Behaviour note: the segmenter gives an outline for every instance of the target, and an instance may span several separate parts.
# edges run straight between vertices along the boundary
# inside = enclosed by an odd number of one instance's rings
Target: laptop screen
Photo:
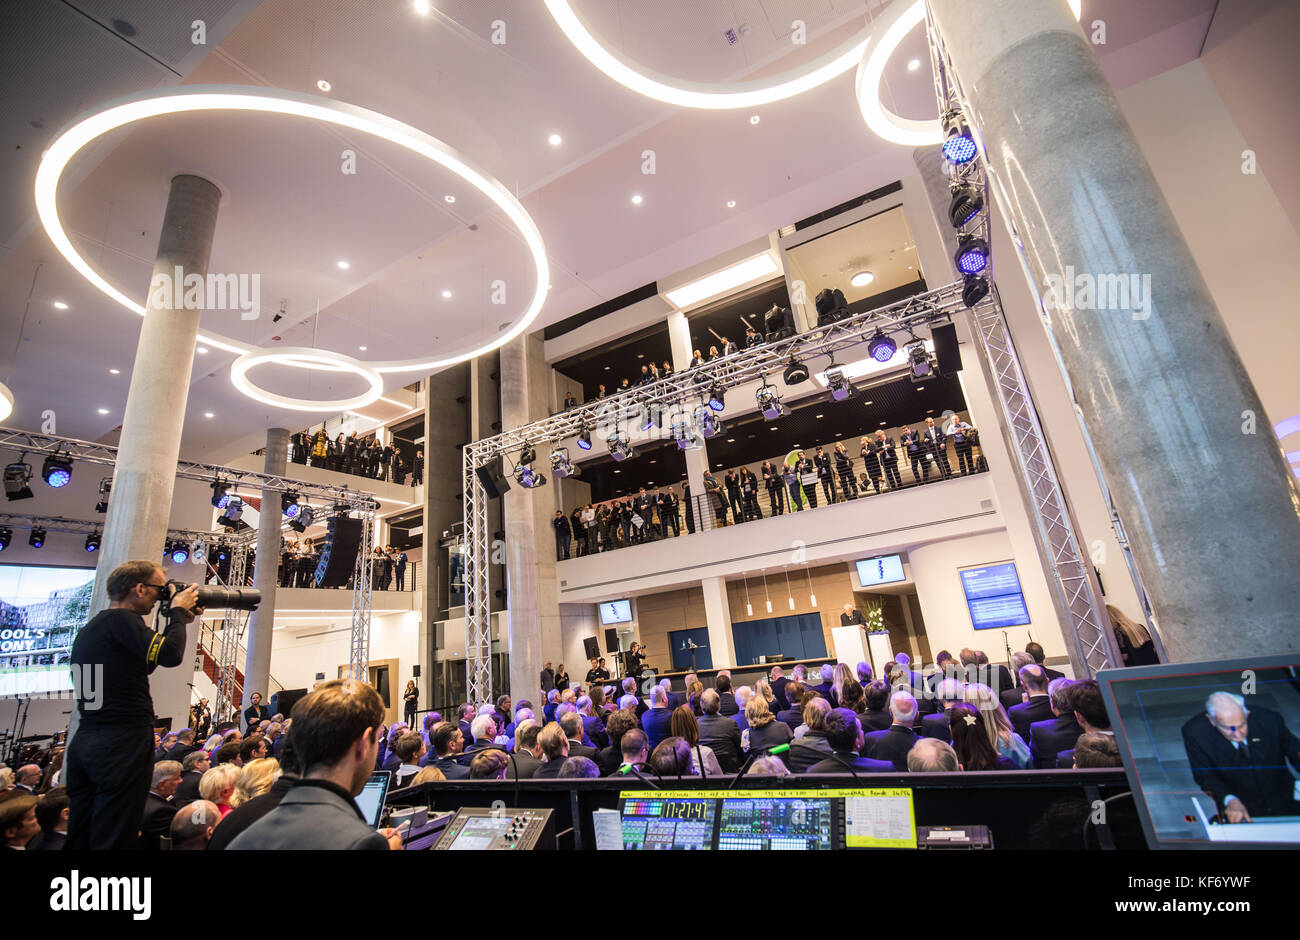
[[[387,794],[390,784],[392,775],[390,771],[376,771],[369,777],[360,794],[355,797],[355,801],[363,816],[372,828],[378,828],[381,820]]]

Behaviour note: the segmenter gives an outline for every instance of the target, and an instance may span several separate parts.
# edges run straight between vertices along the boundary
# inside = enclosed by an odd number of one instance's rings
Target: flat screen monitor
[[[76,635],[87,619],[95,573],[94,568],[50,567],[0,564],[0,697],[66,693],[73,690],[70,662],[70,651]]]
[[[794,797],[752,796],[722,799],[719,817],[718,846],[720,850],[756,851],[779,850],[830,850],[835,847],[834,814],[838,801],[828,796]]]
[[[1200,848],[1295,847],[1300,837],[1300,656],[1294,655],[1102,670],[1096,676],[1148,843],[1153,848]]]
[[[961,570],[959,574],[974,629],[979,630],[1029,624],[1030,620],[1014,562],[1007,562]]]
[[[890,555],[857,561],[856,565],[860,584],[864,587],[882,584],[904,581],[905,577],[901,555]]]
[[[624,850],[705,850],[713,847],[717,800],[711,798],[669,797],[646,795],[620,799],[620,807]]]
[[[363,816],[372,828],[378,828],[381,820],[388,790],[391,782],[392,775],[391,771],[376,771],[370,775],[362,790],[354,799]]]
[[[471,816],[464,818],[462,828],[456,835],[453,842],[448,846],[448,850],[486,850],[492,848],[495,839],[499,842],[499,837],[505,836],[509,830],[514,817],[507,815],[498,817]]]
[[[630,601],[625,599],[601,603],[600,608],[601,621],[603,625],[626,623],[632,620]]]

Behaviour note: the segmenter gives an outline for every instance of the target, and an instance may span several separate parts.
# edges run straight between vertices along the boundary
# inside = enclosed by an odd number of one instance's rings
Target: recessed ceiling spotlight
[[[432,7],[429,0],[414,0],[413,7],[416,13],[423,15],[428,15],[431,11]]]
[[[205,412],[203,417],[210,419],[214,417],[214,413],[212,412]]]
[[[103,408],[99,408],[97,412],[101,415],[105,415],[109,414],[109,409]]]
[[[456,201],[456,197],[452,194],[446,194],[444,197],[445,202],[449,204],[454,204]]]
[[[735,208],[736,204],[736,200],[731,200],[727,202],[727,208]]]
[[[68,305],[64,302],[60,301],[56,301],[52,303],[54,307],[59,310],[68,310]]]
[[[109,370],[110,374],[115,375],[116,375],[120,374],[120,370],[115,368],[113,368]]]
[[[345,260],[339,260],[337,263],[337,267],[341,270],[348,270],[350,266],[349,262]]]
[[[364,345],[362,345],[358,347],[360,351],[366,351],[368,347]]]
[[[643,202],[643,198],[641,194],[634,194],[631,198],[631,202],[635,205],[641,205]]]
[[[749,121],[751,125],[755,125],[759,124],[761,119],[758,114],[753,114],[755,115],[750,116]]]
[[[562,137],[557,133],[551,133],[548,138],[548,143],[553,146],[559,146],[562,142]]]
[[[863,287],[874,281],[874,273],[867,271],[860,271],[851,278],[851,285],[855,287]]]
[[[915,71],[919,68],[921,63],[919,59],[912,59],[907,63],[907,67],[908,71]]]
[[[200,346],[196,348],[196,352],[200,354],[207,354],[209,351],[207,347]]]
[[[452,298],[452,291],[448,290],[443,290],[441,293],[443,298],[448,299]]]
[[[331,83],[326,80],[322,79],[316,82],[316,84],[319,90],[323,92],[329,92],[332,87]]]

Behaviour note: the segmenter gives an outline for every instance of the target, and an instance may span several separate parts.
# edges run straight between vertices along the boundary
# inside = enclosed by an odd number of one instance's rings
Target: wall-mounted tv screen
[[[977,630],[1029,624],[1030,620],[1014,563],[1008,562],[963,570],[959,572],[973,626]]]
[[[607,625],[631,622],[632,618],[630,600],[626,599],[600,603],[600,615],[602,624]]]
[[[95,569],[12,565],[0,565],[0,697],[70,691],[73,687],[69,667],[71,647],[77,632],[86,622],[95,575]]]
[[[880,557],[857,561],[856,564],[859,580],[863,587],[902,581],[905,577],[901,555],[880,556]]]

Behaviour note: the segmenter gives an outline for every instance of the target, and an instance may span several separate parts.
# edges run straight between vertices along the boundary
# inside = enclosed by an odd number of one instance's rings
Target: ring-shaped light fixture
[[[350,357],[324,350],[302,347],[288,347],[274,350],[252,350],[239,357],[231,366],[231,382],[244,394],[257,401],[278,407],[301,411],[320,412],[341,412],[363,407],[379,399],[383,391],[383,379],[374,368]],[[370,385],[370,390],[353,398],[329,401],[314,401],[283,396],[263,389],[252,383],[247,374],[253,367],[269,363],[295,366],[302,368],[321,368],[330,371],[349,371],[365,379]]]
[[[880,85],[888,61],[910,31],[925,20],[924,0],[896,0],[873,24],[880,30],[880,40],[871,47],[858,66],[855,84],[859,107],[866,124],[875,134],[888,141],[907,146],[922,146],[943,143],[944,130],[939,119],[920,121],[903,118],[884,106],[880,93]],[[1077,20],[1081,17],[1081,0],[1066,0]]]
[[[872,39],[873,26],[866,27],[832,50],[800,69],[752,81],[733,83],[705,83],[675,79],[630,63],[614,54],[596,38],[573,9],[570,0],[544,0],[546,7],[565,36],[589,62],[616,82],[646,97],[677,106],[700,109],[723,110],[755,107],[787,99],[814,88],[852,69],[861,59]]]
[[[68,164],[86,145],[116,128],[152,117],[198,111],[251,111],[307,118],[370,134],[412,151],[453,172],[489,199],[515,226],[527,246],[536,271],[536,287],[530,302],[521,318],[486,345],[462,354],[442,359],[410,359],[371,363],[364,367],[377,373],[429,372],[486,354],[523,333],[539,314],[548,292],[549,267],[540,231],[520,202],[498,181],[439,139],[383,114],[334,100],[288,91],[236,85],[197,85],[179,88],[162,95],[149,92],[127,96],[94,113],[80,119],[56,138],[45,152],[36,173],[35,198],[40,220],[55,247],[81,275],[107,296],[142,317],[146,309],[100,276],[75,249],[62,226],[57,207],[58,184]],[[238,355],[269,352],[231,338],[201,330],[198,341]],[[326,363],[308,363],[304,356],[293,360],[281,358],[282,364],[303,368],[330,367],[350,358],[341,356]]]
[[[14,402],[12,393],[8,387],[0,382],[0,421],[6,420],[12,415]]]

